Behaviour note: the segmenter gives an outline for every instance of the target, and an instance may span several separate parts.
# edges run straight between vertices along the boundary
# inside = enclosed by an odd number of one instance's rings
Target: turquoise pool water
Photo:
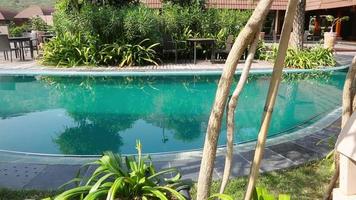
[[[126,154],[135,153],[135,141],[140,138],[145,153],[153,153],[183,151],[202,148],[208,119],[218,80],[217,76],[135,77],[67,77],[35,76],[0,76],[0,150],[6,150],[36,153],[90,155],[100,154],[104,151],[109,150]],[[302,75],[289,76],[282,82],[278,96],[269,133],[269,137],[281,134],[287,134],[303,125],[321,117],[341,105],[341,90],[345,76],[345,72],[334,72],[317,77]],[[250,78],[240,99],[236,116],[237,126],[235,136],[235,142],[240,143],[255,140],[259,125],[269,82],[269,75],[256,75]],[[220,146],[225,144],[225,123],[219,142]]]

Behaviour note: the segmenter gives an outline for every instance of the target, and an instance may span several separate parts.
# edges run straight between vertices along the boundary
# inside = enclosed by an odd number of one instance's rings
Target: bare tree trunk
[[[355,82],[356,74],[356,56],[355,56],[350,67],[344,84],[342,106],[343,104],[342,111],[342,119],[341,128],[344,128],[345,125],[351,116],[354,111],[355,95],[356,91],[355,90],[356,80]],[[335,170],[333,175],[329,183],[325,194],[323,200],[331,200],[332,198],[332,193],[333,189],[335,186],[339,177],[339,155],[334,149],[335,155]]]
[[[223,193],[228,182],[231,171],[232,164],[233,160],[233,140],[235,125],[235,112],[240,94],[242,91],[247,80],[250,70],[254,57],[258,45],[261,26],[256,33],[252,43],[249,49],[248,55],[242,72],[237,85],[228,103],[228,108],[226,112],[227,119],[227,145],[226,149],[227,149],[225,161],[224,172],[222,180],[220,189],[220,193]]]
[[[256,181],[259,174],[259,170],[261,161],[263,157],[266,140],[267,134],[269,127],[274,106],[278,90],[282,75],[286,53],[291,33],[298,0],[289,0],[288,5],[286,12],[280,41],[279,45],[278,52],[275,63],[268,92],[263,115],[262,120],[261,127],[259,132],[255,150],[254,158],[252,164],[248,184],[245,195],[245,200],[251,200],[252,196],[255,186]]]
[[[210,190],[212,176],[216,154],[217,142],[221,127],[222,119],[231,85],[238,61],[242,55],[247,46],[253,38],[258,29],[262,24],[272,4],[272,0],[261,0],[258,4],[243,30],[238,35],[226,61],[218,86],[214,102],[210,116],[206,134],[202,158],[197,187],[197,200],[205,200],[208,198]]]
[[[304,37],[304,31],[305,25],[304,27],[305,20],[305,16],[306,0],[299,0],[297,7],[296,14],[294,18],[293,25],[293,31],[291,37],[291,41],[290,41],[292,46],[298,49],[303,49]]]

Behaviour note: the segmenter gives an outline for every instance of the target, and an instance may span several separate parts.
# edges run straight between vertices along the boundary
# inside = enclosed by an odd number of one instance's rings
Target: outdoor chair
[[[19,48],[13,47],[11,47],[10,42],[8,36],[9,35],[4,34],[0,34],[0,51],[3,51],[5,60],[8,60],[9,58],[8,52],[10,52],[10,58],[12,63],[12,51],[15,51],[15,54],[18,49]]]
[[[186,41],[177,41],[175,40],[171,37],[166,36],[164,37],[162,42],[163,46],[163,55],[166,54],[170,54],[170,53],[174,54],[175,58],[175,63],[177,63],[178,59],[178,55],[183,52],[183,53],[187,51],[186,48]]]
[[[31,39],[32,44],[33,46],[33,50],[36,50],[38,56],[39,50],[39,43],[37,37],[37,33],[33,32],[26,32],[22,34],[24,35],[22,36],[26,37],[30,37]],[[25,43],[24,44],[24,48],[28,48],[28,49],[30,48],[30,44],[27,42]]]
[[[223,55],[227,56],[231,50],[233,45],[234,41],[233,35],[229,35],[227,38],[226,42],[225,43],[225,48],[223,49],[219,49],[215,50],[215,55],[217,59],[217,60],[221,60],[221,55]]]

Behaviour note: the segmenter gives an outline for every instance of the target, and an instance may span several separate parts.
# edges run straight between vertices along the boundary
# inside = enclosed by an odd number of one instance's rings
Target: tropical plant
[[[145,200],[152,199],[167,200],[169,199],[186,200],[176,189],[181,186],[186,184],[180,179],[181,177],[180,173],[174,168],[170,168],[157,172],[152,163],[151,159],[148,157],[143,157],[141,152],[142,148],[140,142],[137,142],[136,148],[138,153],[137,157],[135,156],[128,156],[124,157],[107,151],[98,161],[89,164],[99,165],[88,180],[79,178],[73,179],[70,183],[79,183],[80,181],[84,181],[84,185],[70,189],[60,194],[53,199],[56,200],[63,200],[76,198],[82,200],[92,200],[106,197],[107,200],[113,200],[118,199],[127,200],[140,199]],[[165,175],[168,175],[172,173],[176,175],[172,178],[164,178]]]
[[[30,27],[28,23],[25,23],[19,26],[18,26],[13,22],[12,21],[9,25],[9,32],[10,36],[15,37],[22,36],[23,33],[29,31],[30,29]]]
[[[336,19],[335,17],[331,15],[327,15],[326,18],[327,21],[331,22],[331,25],[330,32],[333,32],[333,29],[334,27],[338,22],[347,21],[349,20],[349,16],[337,17]]]
[[[327,66],[335,66],[336,62],[332,50],[323,47],[319,45],[311,48],[307,48],[302,50],[301,49],[289,48],[285,60],[285,66],[290,68],[294,68],[309,69],[322,67]],[[276,57],[278,50],[277,46],[273,46],[269,51],[267,47],[262,46],[259,51],[259,59],[264,60],[270,61],[274,61]]]
[[[119,65],[121,67],[125,66],[129,66],[142,65],[147,63],[152,64],[158,65],[156,61],[155,60],[156,51],[153,49],[160,44],[156,43],[151,45],[147,47],[145,47],[145,42],[146,44],[149,40],[150,39],[145,39],[140,42],[140,43],[135,45],[127,44],[122,47],[122,59]]]
[[[30,19],[31,29],[34,30],[39,31],[43,31],[47,29],[48,27],[47,23],[41,18],[37,16],[38,17],[34,17]]]

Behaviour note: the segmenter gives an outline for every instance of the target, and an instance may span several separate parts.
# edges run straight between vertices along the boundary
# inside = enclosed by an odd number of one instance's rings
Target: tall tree
[[[306,0],[299,0],[296,11],[296,14],[294,18],[293,25],[293,32],[292,32],[290,44],[295,48],[299,49],[303,49],[304,42],[305,16]]]
[[[216,154],[218,136],[219,136],[224,112],[232,81],[238,62],[243,53],[252,40],[268,13],[273,0],[261,0],[256,7],[252,15],[243,30],[239,34],[227,58],[224,69],[221,76],[210,116],[206,134],[202,158],[197,187],[197,200],[205,200],[209,197],[209,193]]]

